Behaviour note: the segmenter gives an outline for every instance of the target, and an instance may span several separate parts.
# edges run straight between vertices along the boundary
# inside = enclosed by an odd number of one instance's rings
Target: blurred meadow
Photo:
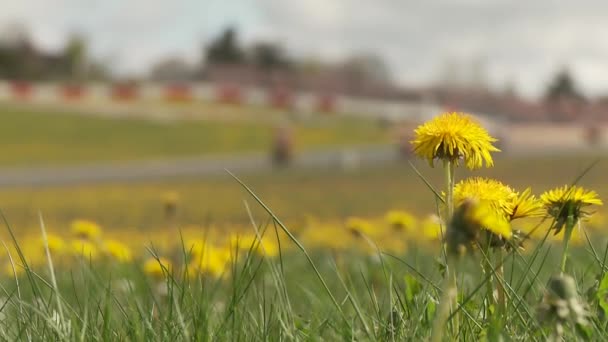
[[[198,106],[190,104],[189,112],[208,112],[216,114],[226,111],[238,116],[239,120],[222,118],[221,114],[214,118],[182,120],[174,118],[170,120],[153,120],[139,117],[116,117],[91,114],[91,109],[78,109],[71,106],[56,108],[49,106],[16,105],[10,104],[0,104],[4,108],[2,112],[3,125],[0,129],[0,144],[4,147],[0,159],[0,165],[11,166],[33,166],[140,160],[265,152],[272,143],[273,132],[277,125],[277,111],[265,108],[255,109],[216,104]],[[369,145],[386,143],[396,139],[390,129],[375,121],[345,117],[338,117],[330,115],[320,120],[310,120],[296,123],[292,128],[298,150],[309,150],[352,145]]]
[[[606,31],[607,4],[541,0],[537,3],[458,1],[453,2],[345,1],[116,1],[26,0],[0,4],[0,341],[547,341],[608,341],[608,212],[603,202],[608,196],[608,136],[607,47],[599,40]]]

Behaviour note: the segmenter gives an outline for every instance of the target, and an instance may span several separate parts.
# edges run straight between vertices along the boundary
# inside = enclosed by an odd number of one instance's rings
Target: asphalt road
[[[110,182],[131,182],[183,177],[200,177],[226,174],[226,170],[239,174],[258,172],[266,172],[278,167],[274,165],[269,154],[255,154],[242,156],[209,157],[147,161],[137,161],[121,163],[104,163],[73,166],[40,167],[32,168],[12,168],[0,169],[0,187],[47,186],[53,186]],[[386,163],[398,160],[399,156],[395,148],[385,147],[341,149],[302,153],[295,156],[288,167],[304,169],[341,167],[345,168],[354,167],[360,164]]]
[[[136,161],[120,163],[103,163],[73,166],[40,167],[32,168],[10,168],[0,169],[0,188],[54,186],[100,183],[107,182],[132,182],[187,177],[199,177],[225,175],[227,170],[238,175],[248,173],[262,173],[278,168],[273,163],[269,154],[252,154],[254,155],[221,156],[181,159],[173,159],[149,161]],[[397,162],[402,159],[395,146],[382,146],[380,147],[364,147],[318,151],[297,154],[288,166],[289,168],[306,169],[354,168],[360,165],[379,165]],[[596,156],[606,153],[606,149],[593,149],[586,147],[558,148],[531,148],[527,146],[510,146],[496,158],[515,156],[521,157],[539,155],[549,156],[578,155],[591,155]]]

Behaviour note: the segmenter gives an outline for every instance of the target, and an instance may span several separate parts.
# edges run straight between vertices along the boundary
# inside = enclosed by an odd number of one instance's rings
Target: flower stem
[[[449,160],[444,160],[444,172],[446,187],[446,209],[447,207],[446,216],[446,222],[450,221],[453,215],[454,209],[453,195],[455,183],[454,180],[454,173],[455,173],[453,161]]]
[[[572,233],[575,224],[573,215],[569,214],[567,218],[566,223],[563,240],[563,248],[560,267],[561,274],[565,274],[568,255],[569,243]]]
[[[442,287],[442,293],[439,305],[433,323],[431,334],[431,342],[440,342],[443,340],[443,336],[448,318],[451,312],[457,308],[452,306],[452,304],[457,302],[457,285],[455,272],[451,272],[448,270],[455,268],[455,263],[450,259],[449,265],[446,271]],[[455,331],[458,332],[457,321],[458,317],[455,315],[453,318]]]
[[[486,317],[490,317],[491,314],[490,309],[495,303],[493,289],[493,284],[492,267],[491,262],[489,257],[483,261],[483,270],[485,274],[488,279],[486,283]]]
[[[498,300],[498,309],[501,318],[506,312],[506,298],[505,289],[503,284],[504,278],[504,259],[503,251],[499,249],[496,255],[496,261],[495,265],[497,265],[496,272],[496,277]]]
[[[447,262],[442,289],[442,294],[440,302],[433,324],[431,335],[431,341],[436,342],[442,341],[444,331],[445,331],[447,320],[451,312],[457,308],[457,279],[456,264],[455,259],[457,256],[447,254]],[[448,228],[453,216],[454,208],[453,194],[454,192],[454,163],[450,160],[443,160],[446,189],[446,196],[445,200],[446,208],[445,225],[446,227],[444,236],[444,240],[448,232]],[[454,315],[453,320],[453,325],[456,335],[458,331],[458,315]]]

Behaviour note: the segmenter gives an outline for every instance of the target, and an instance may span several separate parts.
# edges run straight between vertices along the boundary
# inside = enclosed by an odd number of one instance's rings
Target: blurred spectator
[[[411,142],[414,138],[414,130],[416,126],[410,123],[408,123],[400,126],[397,131],[397,138],[399,153],[401,157],[405,159],[409,159],[413,155],[413,151]]]
[[[293,154],[293,133],[292,128],[284,124],[279,126],[275,129],[274,140],[272,148],[272,152],[273,162],[277,165],[287,165],[292,158]]]
[[[596,146],[600,144],[601,140],[601,130],[599,125],[595,122],[587,122],[585,126],[585,140],[588,144],[592,146]]]

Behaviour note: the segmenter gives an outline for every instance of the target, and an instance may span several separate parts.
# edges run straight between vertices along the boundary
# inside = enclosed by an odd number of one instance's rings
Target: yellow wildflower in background
[[[553,228],[558,232],[562,229],[569,216],[571,216],[574,224],[580,219],[590,214],[581,210],[584,207],[595,205],[602,205],[603,203],[596,192],[588,190],[578,186],[566,186],[550,190],[541,195],[541,199],[546,209],[548,214],[554,217],[556,221]]]
[[[210,275],[217,278],[221,277],[225,272],[231,261],[231,250],[224,248],[218,248],[210,245],[204,250],[203,254],[194,254],[192,260],[189,265],[188,268],[199,272],[204,275]]]
[[[444,113],[421,125],[415,131],[415,139],[411,142],[414,147],[414,152],[420,157],[428,160],[432,167],[435,159],[439,159],[451,161],[457,163],[459,159],[463,159],[467,168],[474,169],[482,167],[484,163],[488,167],[493,166],[493,160],[490,153],[500,151],[500,150],[491,144],[498,140],[491,137],[487,131],[475,120],[470,115],[463,113]]]
[[[71,244],[72,253],[77,256],[79,256],[87,259],[94,260],[98,258],[99,252],[98,248],[95,244],[89,241],[83,240],[73,240]]]
[[[272,239],[266,238],[259,239],[255,234],[232,234],[229,240],[229,244],[231,252],[236,252],[236,250],[247,251],[251,250],[265,256],[270,257],[276,257],[279,253],[279,248],[278,243]]]
[[[422,235],[425,239],[432,240],[439,240],[442,236],[442,230],[443,224],[439,216],[434,214],[427,216],[423,221],[421,225],[422,229]]]
[[[159,259],[151,258],[146,261],[143,266],[144,273],[153,278],[158,279],[162,279],[166,273],[170,273],[172,269],[172,264],[167,258],[160,257]]]
[[[404,211],[393,210],[388,212],[385,216],[385,220],[390,226],[396,230],[401,231],[409,231],[413,229],[416,224],[416,218],[412,215]]]
[[[96,223],[92,221],[79,219],[72,221],[71,226],[71,230],[73,235],[79,239],[94,240],[98,239],[101,235],[101,230],[100,226]]]
[[[56,254],[58,255],[64,253],[66,250],[66,244],[62,238],[54,234],[48,232],[47,236],[47,240],[48,248],[51,254]],[[41,250],[45,252],[45,246],[44,242],[42,238],[40,238],[40,242]]]
[[[18,277],[25,272],[25,271],[24,267],[20,264],[14,263],[16,264],[10,264],[12,263],[8,261],[6,262],[5,262],[3,271],[4,275],[11,277]]]
[[[374,226],[368,221],[364,219],[356,217],[351,217],[346,220],[345,226],[347,230],[353,234],[354,236],[358,236],[363,235],[369,236],[374,234]]]
[[[115,260],[119,262],[124,263],[132,261],[132,253],[128,246],[118,241],[114,240],[106,240],[104,243],[104,249],[105,253]]]

